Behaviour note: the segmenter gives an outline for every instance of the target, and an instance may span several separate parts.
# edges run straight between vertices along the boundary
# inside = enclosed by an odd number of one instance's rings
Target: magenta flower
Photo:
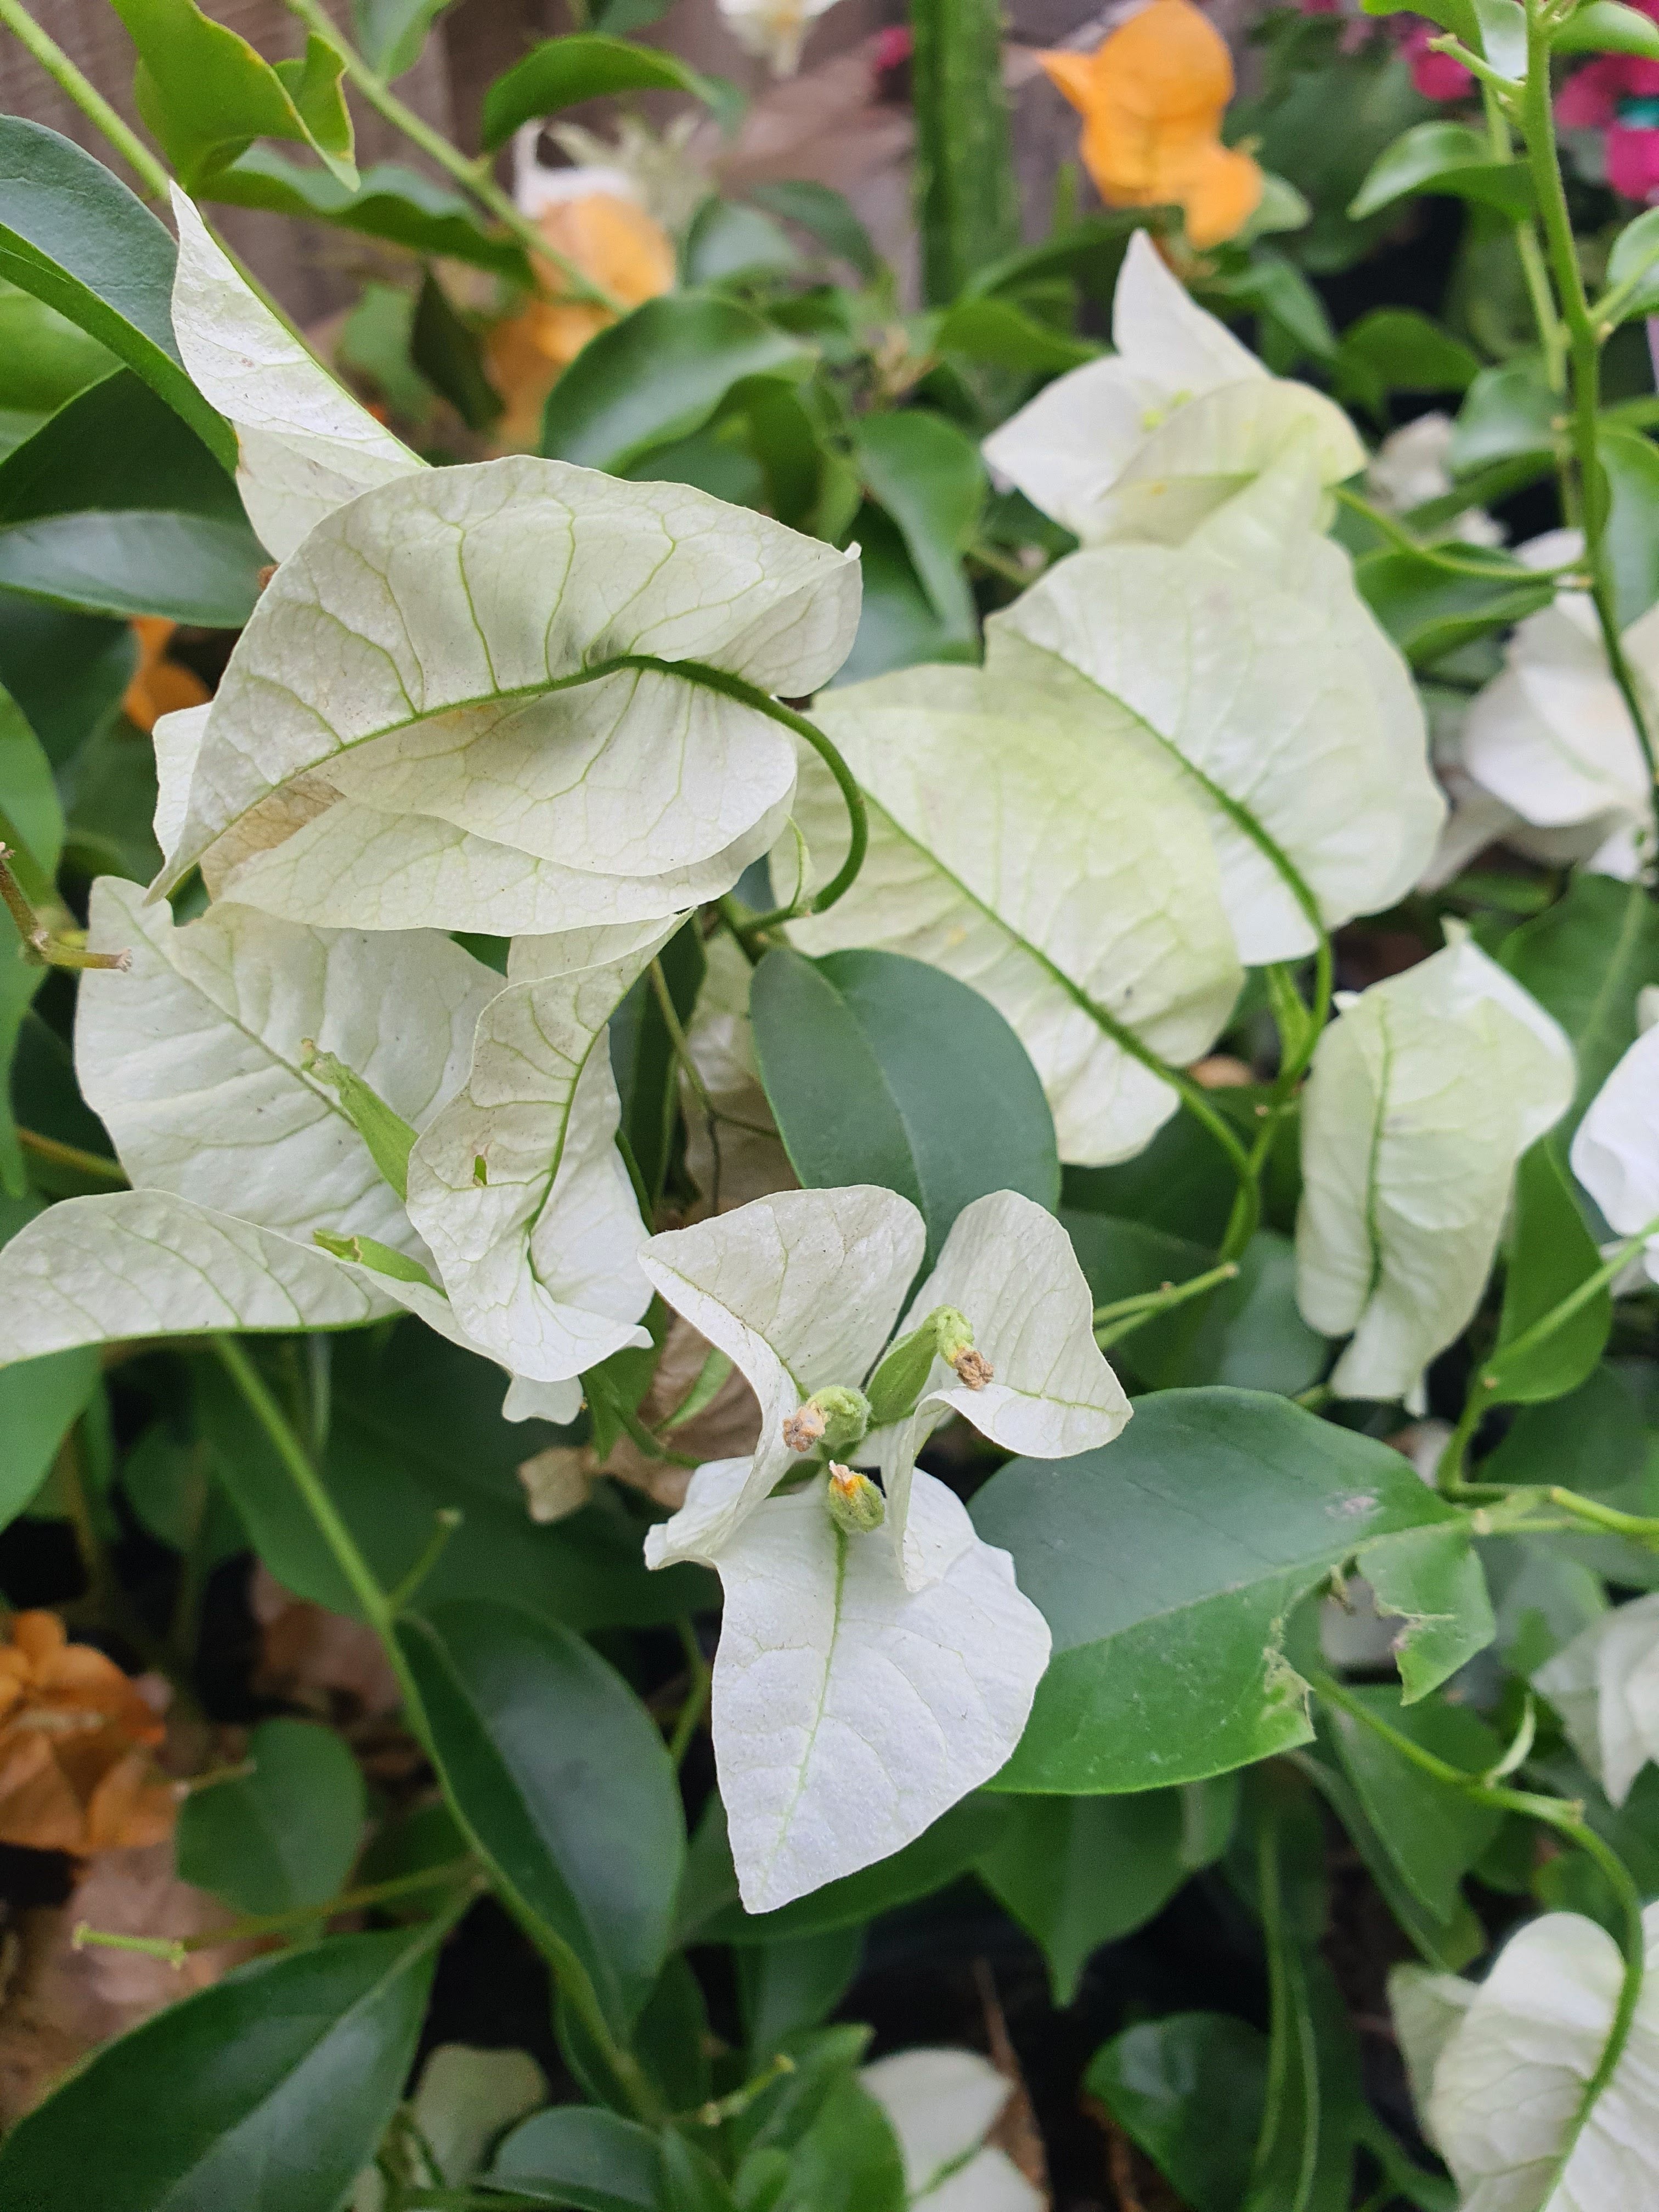
[[[1423,96],[1437,102],[1451,102],[1466,97],[1472,90],[1473,78],[1468,70],[1451,57],[1431,50],[1429,40],[1442,34],[1433,25],[1419,21],[1400,43],[1400,52],[1408,63],[1414,88]]]

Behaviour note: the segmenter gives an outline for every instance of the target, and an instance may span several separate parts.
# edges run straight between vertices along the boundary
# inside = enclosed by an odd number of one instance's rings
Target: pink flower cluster
[[[1441,34],[1437,27],[1420,18],[1401,15],[1389,20],[1387,32],[1408,64],[1414,87],[1422,96],[1438,102],[1455,101],[1468,96],[1474,88],[1471,73],[1453,58],[1431,51],[1429,40]],[[1344,12],[1342,0],[1295,0],[1298,9],[1305,15],[1337,15]],[[1365,27],[1360,22],[1351,27],[1355,37],[1363,44]],[[1343,51],[1352,51],[1349,40],[1345,38]]]
[[[1561,129],[1604,131],[1607,184],[1626,198],[1645,204],[1659,195],[1659,64],[1626,55],[1609,54],[1595,57],[1563,85],[1555,104],[1556,121]],[[1633,0],[1643,13],[1659,21],[1659,0]]]

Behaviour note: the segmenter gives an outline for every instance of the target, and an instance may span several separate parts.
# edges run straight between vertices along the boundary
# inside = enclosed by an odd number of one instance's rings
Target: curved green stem
[[[345,75],[363,99],[501,223],[533,258],[538,258],[558,271],[567,299],[580,304],[594,304],[620,316],[629,312],[627,303],[584,275],[567,257],[557,252],[495,182],[487,166],[474,164],[399,98],[347,41],[319,0],[283,0],[290,13],[343,58]]]
[[[1092,1317],[1097,1346],[1103,1351],[1118,1340],[1163,1315],[1237,1277],[1240,1270],[1236,1261],[1229,1261],[1203,1273],[1178,1284],[1166,1285],[1159,1290],[1096,1308]]]
[[[16,0],[0,0],[0,23],[9,28],[38,63],[135,172],[148,198],[167,204],[171,181],[167,171],[86,76]]]
[[[159,1958],[179,1966],[192,1952],[222,1948],[264,1937],[302,1931],[331,1918],[391,1902],[432,1887],[481,1881],[481,1871],[474,1860],[468,1857],[351,1890],[317,1904],[302,1905],[283,1912],[242,1918],[223,1926],[180,1937],[146,1936],[97,1929],[83,1921],[74,1927],[70,1948],[98,1948],[125,1950]]]

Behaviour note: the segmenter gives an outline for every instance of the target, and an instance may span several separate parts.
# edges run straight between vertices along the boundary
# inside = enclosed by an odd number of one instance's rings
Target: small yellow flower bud
[[[885,1499],[879,1487],[866,1475],[833,1462],[830,1465],[826,1500],[830,1516],[839,1528],[848,1534],[869,1533],[880,1526],[885,1516]]]

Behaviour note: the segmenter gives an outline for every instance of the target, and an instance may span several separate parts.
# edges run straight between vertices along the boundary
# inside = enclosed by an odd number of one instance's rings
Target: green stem
[[[1095,1339],[1102,1350],[1155,1318],[1236,1278],[1239,1272],[1237,1263],[1229,1261],[1204,1273],[1178,1284],[1164,1285],[1160,1290],[1096,1308],[1093,1316]]]
[[[601,1385],[599,1392],[607,1410],[647,1456],[692,1469],[704,1463],[700,1458],[683,1454],[665,1445],[620,1398]],[[585,1379],[591,1393],[594,1388],[592,1375]]]
[[[223,1927],[176,1938],[143,1936],[97,1929],[84,1923],[78,1923],[72,1934],[71,1948],[77,1950],[89,1947],[127,1951],[160,1958],[179,1966],[191,1953],[306,1929],[318,1923],[377,1905],[431,1887],[481,1879],[477,1863],[469,1857],[352,1890],[315,1905],[300,1906],[279,1914],[245,1917]]]
[[[1572,433],[1575,469],[1563,478],[1576,482],[1592,597],[1611,673],[1625,702],[1652,785],[1656,771],[1655,748],[1618,625],[1616,599],[1606,544],[1608,499],[1597,447],[1601,334],[1589,310],[1559,167],[1554,133],[1548,43],[1540,24],[1538,0],[1528,0],[1528,64],[1522,103],[1522,134],[1540,212],[1548,257],[1569,338],[1573,406]]]
[[[434,1527],[424,1549],[387,1598],[389,1610],[395,1615],[405,1610],[435,1565],[453,1536],[463,1523],[465,1516],[459,1508],[441,1508],[435,1516]]]
[[[127,1176],[117,1162],[42,1134],[28,1127],[18,1126],[15,1133],[21,1147],[47,1162],[109,1183],[112,1188],[124,1189],[130,1187]]]
[[[690,1686],[675,1724],[669,1747],[672,1762],[678,1772],[707,1709],[712,1685],[712,1670],[703,1655],[691,1619],[683,1615],[675,1622],[687,1659]]]
[[[343,58],[346,76],[367,102],[432,160],[452,180],[481,204],[534,256],[557,270],[568,300],[601,307],[619,316],[629,313],[627,302],[587,277],[567,257],[557,252],[484,168],[476,165],[404,102],[347,41],[319,0],[284,0],[289,12]]]
[[[1449,553],[1438,544],[1423,542],[1400,522],[1346,486],[1335,487],[1335,499],[1375,527],[1399,550],[1408,551],[1431,566],[1450,574],[1488,581],[1506,573],[1498,561],[1481,562],[1473,557]],[[1533,580],[1556,573],[1570,573],[1578,562],[1562,563],[1559,570],[1522,568],[1515,563],[1515,572]]]
[[[137,174],[148,198],[167,204],[171,182],[167,171],[85,76],[16,0],[0,0],[0,22],[11,30],[36,61],[114,148]]]
[[[1545,358],[1547,380],[1552,391],[1565,394],[1566,380],[1566,338],[1555,308],[1535,224],[1530,215],[1516,218],[1512,234]],[[1489,145],[1495,160],[1512,164],[1515,158],[1512,133],[1500,97],[1490,85],[1481,86]]]

